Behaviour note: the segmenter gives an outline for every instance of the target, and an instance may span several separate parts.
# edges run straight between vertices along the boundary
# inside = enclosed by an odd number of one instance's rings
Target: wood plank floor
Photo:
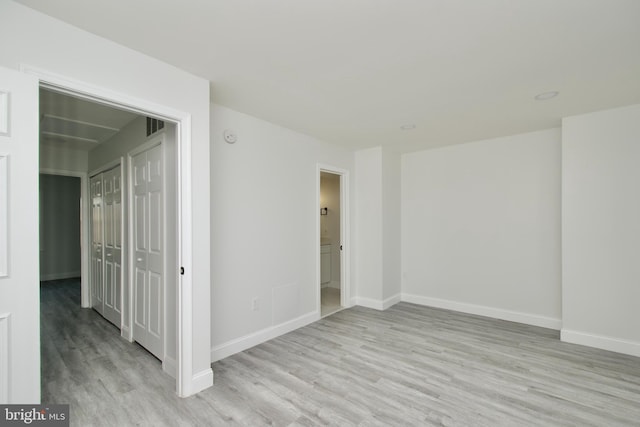
[[[42,285],[42,398],[44,403],[70,403],[72,425],[145,426],[206,426],[241,425],[312,426],[316,425],[365,426],[640,426],[640,358],[559,342],[557,331],[403,303],[382,312],[361,308],[344,309],[315,323],[213,364],[215,386],[193,397],[182,400],[174,395],[174,380],[161,372],[160,362],[143,349],[120,338],[119,331],[91,310],[79,308],[79,283],[70,281]]]
[[[340,289],[330,287],[326,287],[321,289],[321,317],[329,315],[341,309],[340,293]]]

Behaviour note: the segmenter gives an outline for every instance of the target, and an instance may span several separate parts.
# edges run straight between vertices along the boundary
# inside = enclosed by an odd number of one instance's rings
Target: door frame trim
[[[315,212],[316,220],[316,278],[317,300],[316,309],[319,315],[321,315],[321,245],[320,236],[321,232],[320,199],[320,180],[322,171],[340,176],[340,245],[344,246],[340,253],[340,267],[341,271],[340,276],[340,291],[341,307],[346,308],[351,307],[350,254],[350,211],[349,182],[350,174],[348,170],[330,165],[318,163],[316,167],[316,208]]]
[[[192,215],[191,156],[192,139],[191,130],[191,114],[174,108],[94,85],[39,68],[20,63],[20,71],[36,77],[41,87],[144,115],[151,116],[176,124],[176,153],[177,203],[179,207],[177,214],[177,242],[178,265],[184,267],[184,274],[179,275],[177,310],[177,354],[176,391],[179,397],[187,397],[200,388],[199,379],[203,374],[211,375],[211,369],[197,374],[193,373],[193,321],[192,317],[193,301],[192,253],[193,231]]]
[[[91,308],[91,296],[89,286],[89,258],[90,246],[88,201],[90,197],[88,194],[88,184],[89,174],[85,172],[74,171],[51,168],[39,168],[39,174],[53,175],[75,177],[79,177],[81,181],[80,184],[80,202],[81,210],[80,215],[81,249],[81,308]]]

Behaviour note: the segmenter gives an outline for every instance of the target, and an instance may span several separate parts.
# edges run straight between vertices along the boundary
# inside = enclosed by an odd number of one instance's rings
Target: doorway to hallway
[[[40,282],[81,277],[81,178],[77,176],[72,176],[53,173],[41,173],[39,179],[39,223],[40,261]]]
[[[126,340],[141,343],[162,362],[162,370],[175,379],[178,371],[177,356],[177,286],[179,270],[177,264],[178,223],[177,124],[145,116],[137,111],[130,111],[68,91],[42,86],[40,90],[40,163],[42,172],[76,176],[80,183],[80,200],[76,207],[79,218],[75,230],[82,259],[82,266],[73,277],[77,277],[83,307],[91,307],[115,326]],[[128,167],[134,160],[129,156],[139,154],[147,145],[153,145],[160,161],[155,163],[146,158],[144,168],[131,169],[135,171],[144,169],[149,176],[158,171],[161,192],[150,192],[149,206],[137,204],[128,183],[134,179],[139,183],[145,173],[131,174]],[[157,268],[150,274],[142,275],[136,262],[140,255],[133,250],[134,239],[138,247],[144,246],[142,240],[161,243],[165,249],[158,257]],[[161,219],[143,229],[137,229],[135,218],[144,216],[138,212],[141,206],[146,214],[154,214]],[[148,335],[132,327],[134,319],[145,325],[152,325],[157,337],[151,344]],[[43,217],[41,205],[41,221],[62,214],[60,208]],[[138,285],[143,281],[154,286],[152,293],[147,286],[132,286],[135,278]],[[42,352],[43,365],[48,353]],[[152,245],[153,256],[158,245]],[[43,289],[53,284],[48,281]]]

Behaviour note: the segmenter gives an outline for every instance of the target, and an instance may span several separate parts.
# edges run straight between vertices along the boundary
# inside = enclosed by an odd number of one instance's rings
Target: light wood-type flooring
[[[215,387],[187,399],[176,398],[173,379],[161,372],[160,362],[136,344],[131,344],[119,337],[119,331],[90,309],[79,309],[79,285],[74,280],[42,284],[42,399],[44,403],[71,403],[71,425],[143,426],[289,426],[337,425],[342,426],[628,426],[640,426],[640,358],[559,342],[557,331],[403,303],[398,304],[383,312],[362,308],[345,309],[300,329],[213,364]]]
[[[321,317],[329,315],[341,309],[341,300],[340,289],[330,287],[326,287],[321,289]]]

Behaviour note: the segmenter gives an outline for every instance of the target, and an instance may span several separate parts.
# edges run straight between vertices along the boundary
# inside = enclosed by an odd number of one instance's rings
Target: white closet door
[[[121,167],[117,166],[103,174],[104,202],[104,309],[103,316],[120,328],[121,324],[121,307],[122,241],[122,199],[121,176]]]
[[[104,272],[103,267],[104,235],[103,224],[104,220],[103,205],[103,184],[102,173],[91,178],[90,183],[92,204],[91,225],[92,234],[91,245],[91,306],[102,315],[104,312],[104,293],[103,280]]]
[[[163,359],[163,295],[164,291],[163,268],[164,255],[163,216],[163,168],[161,144],[137,155],[132,158],[133,229],[134,247],[133,261],[134,299],[134,320],[133,331],[134,339],[146,348],[159,359]]]

